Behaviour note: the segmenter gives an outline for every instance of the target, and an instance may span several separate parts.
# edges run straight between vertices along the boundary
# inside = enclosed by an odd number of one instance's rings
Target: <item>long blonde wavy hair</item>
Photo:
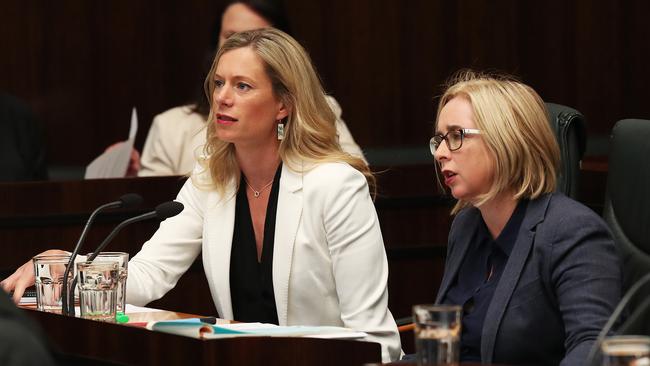
[[[274,95],[288,108],[289,114],[286,118],[284,130],[284,139],[280,142],[279,153],[282,162],[294,171],[304,172],[319,163],[330,162],[344,162],[363,173],[368,182],[371,192],[375,192],[375,178],[364,161],[341,150],[335,125],[336,117],[328,104],[319,78],[307,53],[297,41],[282,31],[272,28],[263,28],[234,34],[226,40],[217,53],[204,83],[205,92],[210,104],[210,113],[208,118],[207,141],[203,152],[207,159],[199,160],[204,169],[209,170],[211,179],[207,186],[223,194],[233,179],[239,186],[240,170],[235,157],[235,145],[221,140],[217,137],[214,122],[215,109],[213,104],[214,76],[219,61],[223,54],[239,48],[250,47],[264,63],[267,75],[271,80]]]
[[[475,124],[481,131],[481,137],[485,143],[494,162],[494,176],[491,188],[472,203],[460,200],[452,210],[452,214],[469,205],[479,206],[503,193],[513,191],[515,199],[534,199],[545,193],[553,192],[556,188],[557,176],[560,165],[560,154],[559,147],[548,120],[545,104],[539,95],[530,87],[507,75],[481,73],[470,70],[462,70],[451,78],[438,106],[436,122],[443,108],[449,101],[458,96],[466,97],[471,105]]]

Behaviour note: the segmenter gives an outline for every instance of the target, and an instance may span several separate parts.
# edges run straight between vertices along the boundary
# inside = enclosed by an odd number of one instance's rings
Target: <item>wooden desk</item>
[[[27,314],[39,323],[55,347],[64,354],[128,365],[362,365],[366,363],[376,363],[381,361],[381,349],[378,343],[356,341],[289,337],[247,337],[210,340],[202,340],[170,334],[150,331],[145,328],[100,322],[42,312],[31,309],[23,309]],[[178,319],[194,316],[189,314],[164,311],[129,315],[132,321]]]

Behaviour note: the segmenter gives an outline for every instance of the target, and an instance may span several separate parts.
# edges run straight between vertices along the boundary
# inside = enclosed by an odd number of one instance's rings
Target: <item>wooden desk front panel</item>
[[[98,359],[122,364],[135,365],[333,365],[358,365],[381,361],[381,349],[378,343],[343,340],[300,338],[262,337],[249,337],[214,340],[202,340],[122,325],[105,323],[30,310],[23,310],[38,322],[56,348],[62,353],[88,359]]]

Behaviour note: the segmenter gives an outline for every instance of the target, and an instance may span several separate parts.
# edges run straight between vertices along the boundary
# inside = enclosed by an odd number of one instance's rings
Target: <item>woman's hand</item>
[[[26,288],[34,285],[35,281],[34,266],[32,260],[30,260],[17,269],[14,273],[2,281],[0,283],[3,290],[9,293],[13,290],[13,301],[18,304]],[[70,253],[65,251],[53,249],[40,253],[40,255],[65,255]]]

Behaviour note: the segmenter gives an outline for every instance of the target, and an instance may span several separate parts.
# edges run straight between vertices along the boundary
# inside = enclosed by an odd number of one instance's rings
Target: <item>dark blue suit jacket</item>
[[[621,270],[618,256],[606,225],[592,210],[560,193],[545,195],[529,202],[514,248],[507,262],[488,309],[482,330],[481,349],[482,363],[493,363],[527,365],[583,365],[599,332],[614,309],[621,295]],[[479,210],[472,207],[461,210],[454,221],[450,232],[445,271],[436,302],[442,302],[456,275],[470,244],[471,239],[481,219]]]

